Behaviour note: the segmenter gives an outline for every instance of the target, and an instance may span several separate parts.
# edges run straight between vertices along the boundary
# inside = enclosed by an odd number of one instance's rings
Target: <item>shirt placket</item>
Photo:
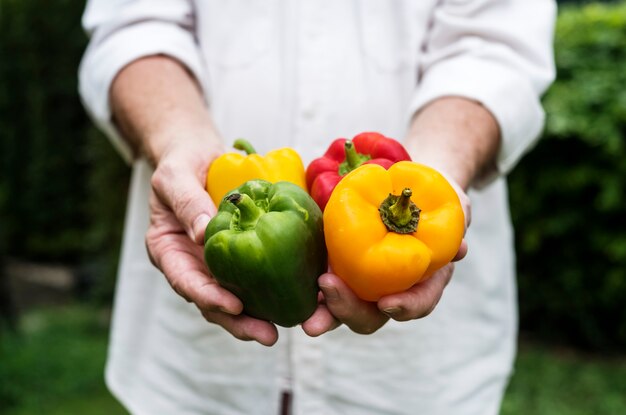
[[[293,346],[291,350],[292,367],[293,415],[323,415],[328,413],[325,406],[324,391],[324,384],[325,380],[323,352],[320,341],[321,339],[313,338],[309,337],[301,331],[294,331],[292,336]]]
[[[329,84],[328,79],[330,69],[327,53],[331,50],[332,28],[329,24],[328,16],[331,12],[332,2],[298,2],[297,48],[296,53],[297,82],[295,91],[296,113],[294,129],[295,140],[308,148],[325,133],[325,123]],[[325,378],[321,343],[322,339],[309,337],[300,330],[294,330],[291,334],[292,345],[290,352],[292,374],[293,414],[321,415],[327,413],[324,404],[323,391]]]
[[[325,110],[328,97],[330,64],[328,54],[332,49],[328,39],[332,37],[327,8],[331,6],[322,2],[300,2],[297,15],[300,23],[297,30],[298,41],[296,55],[297,80],[295,93],[296,95],[295,134],[297,142],[306,143],[313,142],[325,133]]]

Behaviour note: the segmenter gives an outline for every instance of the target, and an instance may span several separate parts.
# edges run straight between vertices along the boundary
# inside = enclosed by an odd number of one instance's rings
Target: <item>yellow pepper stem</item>
[[[246,230],[253,229],[262,215],[266,213],[264,209],[256,205],[254,201],[248,195],[240,193],[233,193],[224,198],[225,200],[233,204],[237,209],[233,214],[232,225],[235,229],[242,230]]]
[[[412,233],[416,231],[419,220],[420,213],[420,209],[415,203],[411,201],[412,191],[410,188],[405,188],[400,195],[394,195],[390,193],[388,197],[380,204],[379,211],[381,219],[389,231],[404,234]]]
[[[233,147],[238,150],[245,151],[247,155],[253,154],[257,153],[255,149],[250,142],[242,138],[239,138],[234,141]]]

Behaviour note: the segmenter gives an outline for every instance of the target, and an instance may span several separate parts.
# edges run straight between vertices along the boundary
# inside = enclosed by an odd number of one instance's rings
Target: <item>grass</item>
[[[608,358],[567,349],[543,346],[535,343],[523,343],[519,350],[515,373],[512,379],[503,403],[501,415],[535,414],[540,415],[619,415],[626,414],[626,356]]]
[[[20,335],[0,330],[0,413],[7,415],[30,415],[35,414],[58,415],[73,414],[96,415],[119,415],[127,414],[108,392],[102,380],[108,332],[106,314],[84,305],[75,305],[68,307],[30,312],[22,318]],[[535,343],[524,342],[520,349],[515,373],[504,400],[501,415],[533,414],[538,415],[611,415],[626,414],[626,357],[605,358],[569,350],[559,349]]]
[[[22,319],[19,334],[0,330],[0,413],[7,415],[17,415],[48,414],[53,415],[70,414],[113,415],[125,413],[120,406],[111,396],[104,385],[103,374],[108,333],[106,317],[102,312],[86,306],[73,306],[28,312]]]

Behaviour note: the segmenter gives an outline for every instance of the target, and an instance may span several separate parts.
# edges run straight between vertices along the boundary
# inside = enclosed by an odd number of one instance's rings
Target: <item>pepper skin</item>
[[[271,183],[263,180],[251,180],[232,191],[224,198],[215,217],[208,224],[205,235],[205,260],[211,273],[223,287],[235,294],[243,303],[245,313],[256,318],[271,321],[281,326],[288,327],[301,323],[313,313],[317,305],[318,288],[317,278],[327,270],[327,257],[323,233],[322,212],[306,191],[292,183],[286,182]]]
[[[324,228],[330,267],[332,271],[348,284],[359,298],[369,301],[377,301],[384,296],[404,291],[419,282],[423,281],[452,260],[458,251],[464,234],[464,213],[456,192],[443,176],[433,169],[417,163],[403,161],[395,164],[387,170],[378,165],[363,165],[343,178],[331,196],[324,212]]]
[[[274,183],[280,181],[289,181],[306,190],[304,165],[298,153],[293,149],[285,148],[269,151],[264,157],[256,153],[251,144],[245,140],[239,139],[234,142],[234,148],[245,151],[246,155],[235,153],[225,153],[213,161],[207,174],[206,187],[208,192],[217,207],[220,203],[223,197],[230,191],[248,180],[261,179]]]
[[[377,164],[388,168],[396,162],[403,160],[412,160],[400,142],[375,132],[366,132],[357,135],[351,141],[343,138],[336,139],[329,147],[323,156],[312,161],[306,171],[306,181],[309,192],[323,211],[333,190],[342,177],[362,164]]]

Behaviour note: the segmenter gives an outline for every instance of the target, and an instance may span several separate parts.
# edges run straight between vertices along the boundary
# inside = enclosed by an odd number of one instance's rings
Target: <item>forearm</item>
[[[180,63],[173,59],[163,56],[152,56],[135,61],[127,66],[117,75],[111,87],[110,100],[114,121],[117,126],[136,154],[146,156],[155,166],[165,153],[174,149],[183,140],[186,146],[197,148],[212,149],[216,152],[221,151],[221,144],[196,80],[190,74]]]
[[[410,126],[406,141],[407,149],[414,161],[423,163],[442,171],[456,181],[465,190],[474,182],[495,169],[495,160],[500,144],[500,132],[497,122],[490,112],[477,102],[458,97],[445,97],[432,102],[415,115]]]

